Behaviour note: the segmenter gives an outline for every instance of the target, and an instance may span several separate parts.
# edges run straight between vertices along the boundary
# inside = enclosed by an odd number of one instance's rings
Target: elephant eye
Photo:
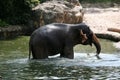
[[[93,34],[94,33],[89,33],[87,37],[90,38],[92,38]]]

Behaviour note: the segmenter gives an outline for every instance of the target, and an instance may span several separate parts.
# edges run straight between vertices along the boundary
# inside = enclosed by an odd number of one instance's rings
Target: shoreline
[[[84,22],[88,25],[89,25],[91,29],[99,38],[108,39],[116,42],[120,41],[120,33],[108,31],[108,28],[113,28],[120,29],[120,8],[86,8],[83,10],[85,10],[83,22]]]
[[[110,40],[114,41],[115,43],[112,45],[119,50],[120,50],[120,33],[118,32],[114,32],[108,31],[109,28],[113,28],[120,29],[120,7],[114,7],[116,8],[111,7],[107,8],[99,8],[96,7],[92,8],[84,8],[85,12],[84,17],[84,22],[88,24],[93,31],[97,36],[99,38]]]

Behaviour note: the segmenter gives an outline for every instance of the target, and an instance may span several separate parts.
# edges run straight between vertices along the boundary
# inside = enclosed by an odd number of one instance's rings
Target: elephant
[[[32,58],[35,59],[44,59],[49,57],[47,56],[52,56],[58,54],[60,54],[60,57],[64,57],[67,58],[72,59],[74,58],[74,54],[73,47],[78,44],[87,45],[91,45],[92,47],[92,42],[96,48],[96,56],[100,56],[99,55],[101,51],[101,47],[99,39],[97,37],[92,31],[89,27],[89,26],[84,23],[77,24],[73,24],[57,23],[50,23],[52,24],[48,24],[40,27],[34,31],[33,32],[31,35],[29,42],[29,60],[32,52]]]

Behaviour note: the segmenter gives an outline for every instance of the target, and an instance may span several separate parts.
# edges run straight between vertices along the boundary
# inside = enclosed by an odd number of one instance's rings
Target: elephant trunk
[[[99,54],[101,51],[101,46],[99,41],[95,34],[93,32],[92,40],[94,41],[92,41],[95,46],[97,51],[95,52],[97,53],[96,56],[99,56]]]

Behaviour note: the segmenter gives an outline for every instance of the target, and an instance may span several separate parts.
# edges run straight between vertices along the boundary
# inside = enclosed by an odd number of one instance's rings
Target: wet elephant
[[[60,57],[63,57],[73,59],[74,57],[73,47],[78,44],[87,45],[92,45],[92,43],[94,44],[97,50],[97,54],[96,55],[98,56],[101,50],[101,46],[99,41],[95,34],[93,33],[87,25],[83,23],[77,24],[69,24],[57,23],[53,23],[51,24],[45,25],[35,30],[32,34],[30,38],[29,45],[29,59],[30,57],[31,51],[32,53],[33,59],[44,59],[49,57],[47,56],[57,55],[55,54],[60,54]]]

